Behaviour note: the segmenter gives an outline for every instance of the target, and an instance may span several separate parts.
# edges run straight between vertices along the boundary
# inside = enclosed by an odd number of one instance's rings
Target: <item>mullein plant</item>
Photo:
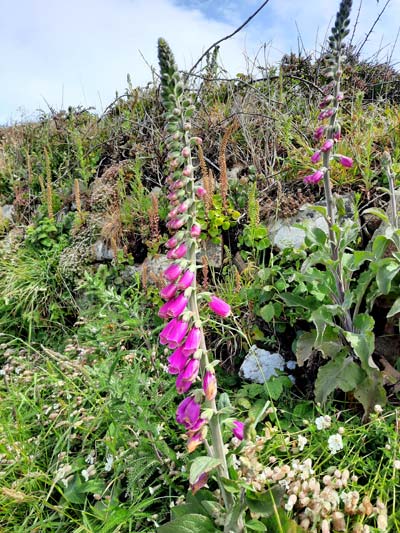
[[[202,143],[201,138],[191,136],[190,118],[193,112],[193,108],[174,60],[173,54],[165,41],[161,38],[158,43],[158,51],[161,74],[161,98],[165,113],[168,174],[166,178],[170,208],[167,225],[171,235],[166,244],[167,258],[172,261],[163,273],[167,284],[161,291],[161,297],[166,301],[159,310],[158,315],[169,321],[160,333],[160,343],[172,351],[168,358],[168,372],[176,377],[176,391],[184,396],[176,411],[176,421],[185,428],[187,439],[187,449],[189,454],[203,444],[209,454],[205,457],[199,457],[193,462],[190,473],[191,492],[195,492],[207,483],[209,472],[216,468],[220,491],[227,515],[234,505],[233,495],[226,491],[221,478],[229,479],[229,475],[219,415],[216,404],[217,386],[215,371],[215,362],[211,361],[206,345],[202,323],[199,313],[199,299],[203,297],[208,303],[209,309],[221,317],[227,317],[231,312],[230,306],[224,301],[211,293],[198,293],[196,286],[196,255],[198,251],[201,229],[196,217],[198,203],[202,201],[207,191],[195,182],[191,152],[193,147]],[[236,438],[243,439],[244,424],[235,420],[233,431]],[[242,527],[236,520],[235,531],[242,532]],[[232,525],[225,531],[232,531]]]

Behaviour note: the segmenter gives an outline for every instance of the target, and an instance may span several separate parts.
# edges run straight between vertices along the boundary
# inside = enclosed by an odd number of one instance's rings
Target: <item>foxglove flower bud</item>
[[[318,150],[312,155],[311,160],[312,163],[315,164],[319,162],[321,158],[321,150]]]
[[[201,232],[201,227],[200,225],[196,223],[197,224],[193,224],[190,231],[191,237],[195,237],[193,238],[200,236]]]
[[[201,186],[200,186],[198,187],[197,187],[195,192],[197,197],[199,198],[203,198],[207,193],[205,189]]]
[[[231,312],[231,309],[229,305],[223,300],[213,295],[211,298],[210,302],[208,304],[210,309],[216,314],[220,316],[225,317],[229,316]]]
[[[184,147],[182,150],[181,154],[184,158],[188,158],[190,155],[190,148],[188,147]]]
[[[176,293],[178,288],[176,284],[171,283],[163,288],[160,292],[160,296],[164,299],[169,300],[174,297]]]
[[[215,373],[207,370],[204,375],[203,382],[203,389],[206,399],[209,401],[213,400],[216,396],[217,392],[217,383]]]
[[[191,286],[195,276],[193,272],[189,270],[187,270],[178,281],[177,284],[177,288],[180,290],[184,290]]]
[[[165,278],[169,281],[175,281],[182,273],[182,269],[179,264],[175,263],[173,263],[167,267],[164,271],[163,274]]]
[[[161,306],[157,315],[162,318],[175,318],[182,314],[186,308],[188,300],[182,293],[172,300],[170,300]]]
[[[194,327],[190,331],[183,345],[183,352],[187,355],[191,355],[199,348],[200,344],[201,336],[201,332],[199,328]]]
[[[188,360],[188,356],[183,353],[182,347],[178,347],[168,358],[169,365],[168,370],[168,374],[178,374],[182,372],[186,365]]]
[[[190,177],[193,171],[193,167],[191,165],[187,165],[182,172],[183,176],[188,177]]]
[[[321,126],[317,128],[314,133],[314,139],[318,141],[319,140],[323,137],[325,129],[325,127],[323,126]]]
[[[244,423],[240,421],[236,420],[235,420],[233,424],[233,430],[232,430],[235,437],[240,440],[243,440],[244,436]]]
[[[193,495],[197,493],[196,492],[206,485],[208,478],[208,474],[206,473],[202,473],[196,481],[191,486],[191,490]]]
[[[345,156],[340,156],[339,159],[339,163],[343,166],[347,168],[351,168],[353,165],[353,159],[349,157]]]
[[[321,148],[321,152],[327,152],[332,149],[333,145],[334,145],[334,141],[331,139],[329,139],[325,141]]]

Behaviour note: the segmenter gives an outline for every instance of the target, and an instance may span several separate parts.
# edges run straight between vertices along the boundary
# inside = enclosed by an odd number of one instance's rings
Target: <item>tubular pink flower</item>
[[[169,300],[174,297],[176,293],[178,288],[176,284],[171,283],[163,288],[162,290],[161,288],[160,294],[161,298],[166,299],[164,300]]]
[[[349,157],[345,156],[340,156],[339,159],[339,163],[343,166],[347,168],[351,168],[353,165],[353,159]]]
[[[183,351],[187,356],[191,355],[199,348],[200,344],[201,336],[201,332],[199,328],[194,327],[190,331],[183,345]]]
[[[312,163],[315,164],[319,162],[321,158],[321,150],[318,150],[312,155],[311,160]]]
[[[337,133],[336,131],[333,135],[334,140],[339,141],[340,141],[341,137],[341,133],[339,130]]]
[[[170,250],[167,254],[167,258],[170,259],[179,259],[183,257],[187,254],[187,247],[185,243],[181,243],[180,245],[175,248]]]
[[[334,100],[334,96],[330,94],[330,95],[325,96],[325,98],[320,102],[319,107],[321,109],[323,109],[328,105]]]
[[[165,243],[165,247],[169,249],[175,248],[178,244],[178,239],[174,236],[173,236]]]
[[[187,332],[188,328],[188,323],[174,318],[164,328],[160,334],[160,343],[163,345],[167,344],[170,349],[176,349],[180,345],[184,338]]]
[[[210,309],[216,314],[223,317],[226,317],[230,315],[231,311],[230,305],[228,304],[223,300],[213,295],[211,298],[211,300],[208,304]]]
[[[171,192],[167,195],[167,199],[171,202],[175,202],[173,201],[177,200],[177,196],[176,192]]]
[[[190,177],[192,173],[193,169],[194,168],[190,165],[187,165],[182,172],[183,176],[188,177]]]
[[[240,440],[243,440],[244,436],[244,423],[240,421],[236,420],[235,420],[233,424],[233,430],[232,430],[235,437]]]
[[[186,429],[193,427],[198,420],[200,416],[201,406],[195,400],[193,396],[189,396],[182,401],[179,405],[177,409],[176,416],[176,421],[180,424],[184,425]]]
[[[169,281],[175,281],[182,273],[182,269],[179,264],[174,263],[166,267],[168,268],[164,270],[163,274],[165,278]]]
[[[201,430],[197,432],[190,436],[187,442],[187,447],[188,453],[192,453],[204,440],[204,434]]]
[[[337,95],[336,99],[338,100],[336,101],[342,101],[344,99],[344,95],[343,92],[339,92]]]
[[[173,220],[170,222],[169,227],[176,230],[182,228],[184,225],[186,221],[186,219],[185,217],[181,217]]]
[[[183,352],[182,347],[178,347],[168,358],[169,365],[168,370],[168,374],[178,374],[183,371],[187,363],[188,358]]]
[[[198,376],[200,365],[200,361],[197,359],[190,359],[183,371],[180,372],[177,378],[176,382],[176,386],[178,393],[182,393],[187,392],[192,384]]]
[[[309,175],[307,176],[303,179],[304,183],[310,184],[314,184],[319,182],[319,181],[323,179],[324,175],[324,172],[320,170],[319,170],[314,173],[315,174]]]
[[[325,127],[323,126],[319,126],[315,131],[313,137],[314,135],[314,139],[318,141],[319,140],[323,137],[325,129]]]
[[[181,152],[181,154],[184,158],[188,158],[190,155],[190,148],[188,147],[184,147]]]
[[[168,213],[167,218],[170,219],[174,219],[178,214],[178,208],[176,207],[174,208]]]
[[[207,484],[208,478],[208,474],[206,473],[202,473],[199,477],[191,486],[191,490],[193,495],[195,495],[198,490],[199,490]]]
[[[217,392],[217,383],[215,373],[210,371],[206,371],[204,375],[203,382],[203,389],[205,396],[208,401],[215,399]]]
[[[161,306],[158,312],[158,316],[162,318],[175,318],[181,315],[186,308],[188,300],[182,293],[172,300],[170,300]]]
[[[189,270],[187,270],[178,281],[177,284],[177,288],[180,290],[184,290],[191,286],[195,276],[193,272]]]
[[[329,139],[325,141],[321,148],[321,152],[327,152],[333,148],[334,143],[333,139]]]
[[[319,120],[323,120],[329,118],[334,114],[336,110],[334,108],[330,108],[328,109],[323,111],[319,114],[318,119]]]
[[[205,189],[201,186],[200,186],[196,188],[195,193],[198,198],[203,198],[207,193]]]
[[[200,236],[201,232],[201,227],[199,224],[195,223],[196,224],[193,224],[190,231],[191,237],[195,237],[193,238]]]
[[[187,212],[191,204],[191,201],[187,199],[185,201],[181,203],[178,207],[178,212],[182,214],[183,213]]]

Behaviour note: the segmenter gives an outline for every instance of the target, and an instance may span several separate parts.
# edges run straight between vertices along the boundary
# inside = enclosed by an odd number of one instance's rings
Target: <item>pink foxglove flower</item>
[[[193,495],[197,493],[196,492],[206,485],[208,478],[208,474],[206,473],[202,473],[198,478],[191,486],[191,490]]]
[[[190,331],[183,345],[183,352],[187,355],[191,355],[199,348],[200,344],[201,336],[201,332],[199,328],[194,327]]]
[[[184,158],[188,158],[189,157],[191,152],[190,153],[190,148],[188,147],[184,147],[181,152],[181,154]]]
[[[188,300],[182,293],[172,300],[170,300],[160,307],[158,314],[161,318],[175,318],[179,316],[183,313],[187,306]]]
[[[174,297],[176,293],[178,288],[176,284],[171,283],[163,288],[160,292],[160,296],[164,299],[169,300]]]
[[[319,150],[313,154],[311,158],[311,162],[314,164],[318,163],[321,159],[321,151]]]
[[[186,429],[189,429],[196,424],[200,416],[201,406],[195,400],[193,396],[189,396],[182,401],[179,405],[176,414],[176,418],[177,422],[185,426]]]
[[[188,177],[190,177],[193,171],[193,167],[191,165],[187,165],[182,172],[183,176]]]
[[[323,109],[328,105],[334,100],[334,96],[330,94],[330,95],[325,96],[325,97],[321,102],[319,105],[319,108],[322,109]]]
[[[329,139],[325,141],[321,148],[321,152],[327,152],[332,149],[333,145],[334,145],[334,141],[331,139]]]
[[[178,264],[174,263],[170,265],[164,271],[163,273],[165,278],[169,281],[174,281],[180,276],[182,272],[182,268]]]
[[[178,244],[178,239],[174,236],[173,236],[166,242],[165,247],[169,249],[175,248]]]
[[[188,328],[188,323],[174,318],[164,328],[160,334],[160,343],[163,345],[167,345],[171,349],[176,349],[182,342],[186,335]]]
[[[349,157],[345,156],[340,156],[339,159],[339,163],[343,166],[347,168],[351,168],[353,165],[353,159]]]
[[[235,420],[233,424],[233,430],[232,430],[235,437],[240,440],[243,440],[244,436],[244,423],[240,421],[236,420]]]
[[[199,224],[195,223],[196,224],[193,224],[190,231],[191,235],[191,237],[196,237],[200,236],[201,232],[201,227]]]
[[[325,131],[325,127],[323,126],[321,126],[317,128],[314,133],[314,139],[318,141],[319,140],[323,137]]]
[[[313,184],[315,184],[322,180],[324,176],[324,172],[321,170],[319,170],[314,173],[315,174],[309,175],[307,176],[303,179],[304,183]]]
[[[182,347],[178,347],[168,358],[169,365],[168,370],[168,374],[178,374],[183,371],[187,363],[188,356],[183,353]]]
[[[187,449],[189,453],[192,453],[204,440],[204,435],[203,431],[200,430],[190,436],[187,442]]]
[[[216,396],[217,392],[217,383],[215,373],[207,370],[204,375],[203,382],[203,389],[206,399],[209,401],[213,400]]]
[[[200,365],[200,361],[197,359],[190,359],[183,371],[180,372],[177,378],[176,382],[176,386],[178,393],[183,393],[187,392],[197,377],[199,372]]]
[[[208,304],[210,309],[216,314],[223,317],[226,317],[230,315],[231,311],[230,305],[228,304],[223,300],[213,295],[211,298],[211,300]]]
[[[179,259],[183,257],[187,254],[187,247],[185,243],[182,243],[178,246],[168,251],[167,256],[168,259]]]
[[[319,120],[323,120],[329,118],[334,114],[336,110],[334,108],[330,108],[328,109],[323,111],[319,114],[318,119]]]
[[[189,207],[190,207],[192,202],[189,200],[185,200],[185,201],[181,203],[178,207],[178,212],[180,213],[184,213],[188,211]]]
[[[187,270],[178,281],[177,284],[177,288],[180,290],[184,290],[191,286],[195,276],[193,272],[189,270]]]
[[[196,188],[195,193],[198,198],[200,198],[204,197],[207,193],[204,187],[200,186]]]

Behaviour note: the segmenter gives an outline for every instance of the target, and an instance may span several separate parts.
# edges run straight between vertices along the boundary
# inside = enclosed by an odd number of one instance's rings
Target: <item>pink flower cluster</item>
[[[331,92],[334,85],[328,84],[325,88],[325,95],[319,105],[320,111],[318,118],[321,121],[331,119],[329,125],[320,125],[314,132],[314,140],[323,142],[319,149],[315,151],[311,158],[311,163],[316,164],[321,161],[323,154],[330,154],[336,142],[340,140],[340,127],[335,123],[335,119],[338,103],[344,98],[343,93],[339,92],[335,97]],[[304,177],[303,181],[308,184],[315,184],[319,182],[323,179],[327,169],[324,167]],[[347,168],[351,168],[353,164],[353,160],[349,157],[338,154],[332,156],[338,160],[341,165]]]
[[[201,226],[195,221],[196,204],[205,194],[203,187],[195,187],[193,181],[193,168],[190,163],[190,148],[186,146],[178,152],[174,151],[169,156],[169,165],[170,173],[166,180],[169,187],[168,197],[170,204],[167,226],[170,230],[175,232],[166,243],[167,256],[172,262],[163,272],[166,283],[159,294],[166,302],[160,307],[158,315],[168,321],[160,334],[160,343],[173,351],[168,358],[168,372],[176,377],[176,387],[179,394],[187,393],[202,371],[202,397],[211,402],[217,394],[217,384],[214,370],[202,369],[201,361],[204,345],[202,329],[193,317],[192,298],[196,298],[195,289],[196,280],[195,275],[196,267],[195,260],[196,242],[201,234]],[[204,440],[207,420],[200,416],[200,405],[193,395],[182,400],[177,412],[177,421],[185,426],[188,438],[187,445],[190,453]],[[230,306],[223,300],[213,295],[208,302],[209,308],[219,316],[226,317],[231,313]]]

